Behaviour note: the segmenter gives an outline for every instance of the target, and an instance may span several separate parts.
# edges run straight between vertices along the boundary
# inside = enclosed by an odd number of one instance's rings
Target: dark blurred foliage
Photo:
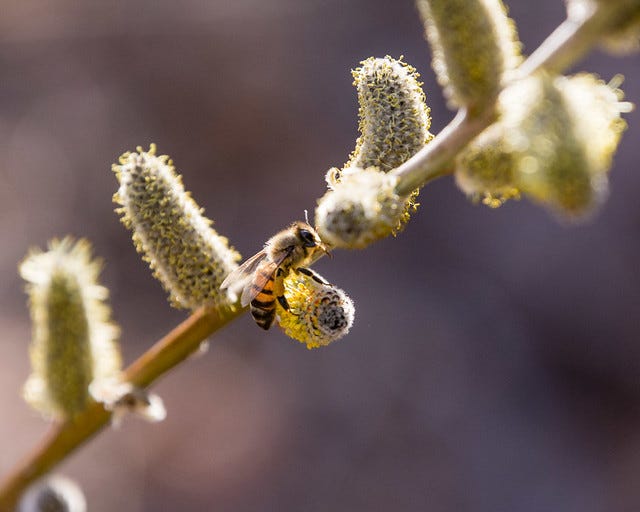
[[[179,367],[155,386],[168,405],[169,419],[156,426],[132,420],[90,442],[62,467],[84,487],[91,511],[211,510],[398,511],[624,511],[640,507],[640,339],[640,177],[637,173],[640,115],[634,112],[614,163],[609,201],[590,222],[570,226],[525,201],[510,203],[495,211],[469,203],[447,177],[422,190],[420,210],[397,239],[387,239],[363,252],[339,252],[317,265],[323,275],[349,292],[358,306],[353,333],[329,348],[310,352],[275,329],[265,334],[246,315],[217,335],[208,354]],[[111,289],[115,317],[123,328],[123,350],[129,362],[186,315],[169,308],[164,294],[137,255],[110,202],[117,185],[109,166],[123,151],[156,141],[160,152],[170,154],[196,200],[244,256],[252,255],[271,234],[312,208],[324,189],[323,172],[345,161],[357,135],[357,105],[349,71],[367,56],[402,55],[421,72],[437,133],[451,118],[429,66],[430,57],[412,2],[312,0],[168,1],[91,2],[4,1],[0,18],[0,230],[1,236],[0,471],[4,473],[45,433],[46,425],[18,397],[28,371],[29,318],[16,266],[29,247],[66,234],[89,237],[106,263],[102,281]],[[509,2],[527,52],[533,49],[563,20],[563,4],[559,0]],[[605,80],[622,71],[629,101],[640,102],[640,57],[615,58],[596,52],[576,68],[598,72]]]

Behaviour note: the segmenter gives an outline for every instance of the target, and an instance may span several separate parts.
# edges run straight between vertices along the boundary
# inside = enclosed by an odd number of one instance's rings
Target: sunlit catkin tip
[[[355,309],[352,300],[341,290],[323,281],[316,273],[315,278],[304,273],[295,271],[290,273],[284,281],[286,299],[289,305],[288,311],[278,306],[277,321],[286,334],[290,337],[306,344],[309,349],[328,345],[346,335],[354,322]]]
[[[433,60],[432,65],[452,107],[465,107],[473,111],[493,102],[509,74],[521,61],[520,48],[514,23],[508,17],[504,6],[500,0],[417,0],[417,6],[424,23],[427,37],[432,49]]]
[[[24,387],[24,398],[28,403],[48,417],[60,419],[69,418],[85,408],[89,399],[88,385],[95,379],[112,375],[120,371],[121,361],[117,338],[120,330],[110,321],[111,310],[106,303],[108,291],[96,281],[101,268],[100,261],[92,260],[90,244],[85,240],[74,241],[69,237],[61,241],[52,240],[46,253],[34,248],[20,265],[20,274],[26,281],[33,327],[33,336],[30,352],[32,372]]]
[[[395,191],[396,177],[373,168],[364,169],[356,168],[349,168],[341,171],[333,169],[328,172],[328,179],[330,189],[318,202],[315,214],[316,227],[323,241],[334,247],[353,249],[363,248],[377,240],[395,233],[402,228],[408,217],[408,211],[413,205],[412,198],[399,196]]]
[[[568,18],[578,22],[593,13],[598,18],[603,31],[601,42],[603,47],[611,53],[618,54],[628,54],[640,51],[640,0],[566,0]]]
[[[156,156],[156,147],[152,144],[149,151],[144,151],[139,146],[136,152],[126,152],[113,167],[120,185],[113,201],[123,206],[117,210],[122,216],[122,222],[133,231],[133,240],[137,250],[149,264],[155,276],[170,295],[169,299],[173,306],[193,310],[203,305],[220,305],[236,301],[227,291],[219,290],[223,280],[237,265],[240,255],[228,245],[228,240],[220,235],[211,227],[212,223],[185,190],[181,178],[176,172],[168,156]]]
[[[345,167],[376,167],[381,170],[388,171],[397,167],[416,153],[433,137],[429,130],[431,121],[430,110],[426,104],[425,95],[418,80],[419,76],[415,69],[404,62],[388,57],[382,58],[370,58],[361,62],[361,66],[352,72],[358,95],[359,109],[359,126],[360,136],[357,141],[355,149]]]
[[[59,475],[51,475],[37,482],[27,490],[20,500],[17,510],[19,512],[86,512],[87,508],[86,499],[79,485],[74,481],[66,477]]]

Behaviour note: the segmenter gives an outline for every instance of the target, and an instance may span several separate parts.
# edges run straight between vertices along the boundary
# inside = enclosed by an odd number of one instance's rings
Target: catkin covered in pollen
[[[91,398],[88,389],[91,382],[117,375],[121,367],[121,359],[116,340],[120,330],[110,321],[110,310],[105,301],[108,295],[107,289],[97,283],[97,279],[101,266],[100,262],[91,259],[90,245],[85,239],[75,242],[68,237],[61,241],[52,241],[47,252],[33,249],[19,267],[21,275],[26,281],[33,327],[33,338],[30,350],[32,373],[24,387],[24,399],[45,416],[60,419],[70,418],[84,409]]]
[[[357,90],[359,106],[359,126],[360,136],[357,140],[356,147],[345,166],[362,168],[375,167],[383,171],[389,171],[399,166],[411,157],[433,138],[429,130],[431,121],[429,108],[426,104],[425,95],[418,80],[419,76],[415,69],[401,60],[397,60],[388,56],[384,58],[370,58],[361,62],[361,66],[352,72]]]
[[[149,264],[154,274],[169,294],[170,303],[175,307],[193,310],[203,305],[219,305],[235,301],[227,292],[219,289],[226,275],[236,268],[240,256],[228,243],[228,239],[219,235],[211,226],[213,222],[206,217],[185,189],[168,156],[157,156],[154,144],[148,152],[139,147],[137,151],[124,153],[113,169],[121,185],[113,200],[122,206],[117,210],[122,216],[122,222],[133,231],[133,240],[137,250]]]
[[[360,125],[360,134],[354,151],[343,169],[331,168],[326,176],[329,190],[318,202],[315,219],[319,234],[325,242],[335,247],[355,249],[362,248],[377,240],[396,233],[402,229],[416,207],[417,190],[407,196],[398,195],[394,190],[398,179],[386,173],[403,164],[427,144],[433,137],[429,130],[431,119],[416,69],[401,61],[388,56],[384,58],[370,58],[362,62],[360,67],[353,72],[354,82],[358,92]]]
[[[355,309],[352,300],[341,290],[323,281],[316,273],[315,278],[302,272],[293,271],[284,279],[285,294],[290,310],[285,310],[278,305],[277,310],[277,320],[280,326],[288,336],[303,343],[310,349],[328,345],[346,335],[354,322]]]
[[[427,38],[431,46],[433,58],[432,65],[446,96],[453,107],[465,107],[470,110],[479,109],[494,101],[510,71],[520,63],[520,48],[514,23],[507,16],[505,8],[500,0],[417,0],[417,6],[424,23]]]

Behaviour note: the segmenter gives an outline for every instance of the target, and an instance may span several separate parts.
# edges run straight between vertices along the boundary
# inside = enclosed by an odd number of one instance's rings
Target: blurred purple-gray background
[[[275,329],[264,335],[246,315],[218,334],[206,356],[178,367],[155,386],[169,408],[167,421],[152,426],[133,419],[93,440],[59,468],[83,485],[91,511],[423,511],[631,511],[640,508],[640,177],[638,173],[640,114],[633,112],[614,163],[609,201],[589,223],[569,227],[526,201],[512,202],[495,211],[469,203],[448,177],[423,189],[420,209],[398,239],[387,239],[362,252],[339,252],[318,264],[321,274],[350,293],[358,308],[352,334],[328,348],[310,352]],[[106,263],[102,281],[111,289],[114,315],[123,328],[122,347],[128,363],[186,315],[169,307],[163,291],[137,255],[110,202],[117,185],[109,167],[123,151],[153,142],[172,158],[196,200],[245,257],[253,254],[267,237],[314,206],[324,189],[323,172],[345,161],[357,135],[357,105],[349,71],[368,56],[401,55],[421,72],[436,134],[451,118],[429,65],[430,55],[411,1],[334,0],[146,1],[115,2],[22,0],[3,3],[0,19],[0,268],[3,277],[0,292],[0,473],[5,473],[47,430],[42,420],[23,403],[18,393],[28,374],[29,318],[16,266],[29,247],[66,234],[88,237]],[[563,20],[563,3],[557,0],[509,1],[526,53],[531,51]],[[628,100],[640,103],[640,57],[613,58],[596,51],[577,68],[597,72],[606,80],[621,71]]]

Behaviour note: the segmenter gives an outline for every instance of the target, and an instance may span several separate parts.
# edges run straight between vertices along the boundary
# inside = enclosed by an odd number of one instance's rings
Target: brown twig
[[[21,494],[29,484],[44,474],[103,428],[109,421],[111,414],[99,403],[92,403],[86,410],[71,420],[54,425],[37,448],[12,470],[0,484],[0,512],[9,512],[13,510]],[[136,386],[146,387],[185,359],[198,348],[201,342],[240,314],[242,309],[207,310],[203,308],[197,311],[153,346],[124,371],[125,378]],[[392,172],[399,177],[397,191],[401,194],[407,194],[440,176],[451,173],[453,159],[466,144],[495,120],[494,108],[488,108],[485,112],[471,115],[461,110],[448,126],[438,134],[430,144]],[[565,21],[519,68],[520,76],[525,76],[543,68],[559,73],[584,56],[597,42],[601,33],[611,21],[602,17],[598,19],[595,12],[580,21]]]
[[[61,423],[54,424],[37,447],[7,475],[0,484],[0,512],[12,512],[20,496],[30,483],[42,476],[107,425],[112,414],[105,410],[102,404],[94,402],[84,411],[73,418]],[[226,308],[219,310],[201,308],[156,343],[128,367],[124,372],[124,378],[136,386],[146,387],[197,350],[201,342],[241,313],[242,309]]]

